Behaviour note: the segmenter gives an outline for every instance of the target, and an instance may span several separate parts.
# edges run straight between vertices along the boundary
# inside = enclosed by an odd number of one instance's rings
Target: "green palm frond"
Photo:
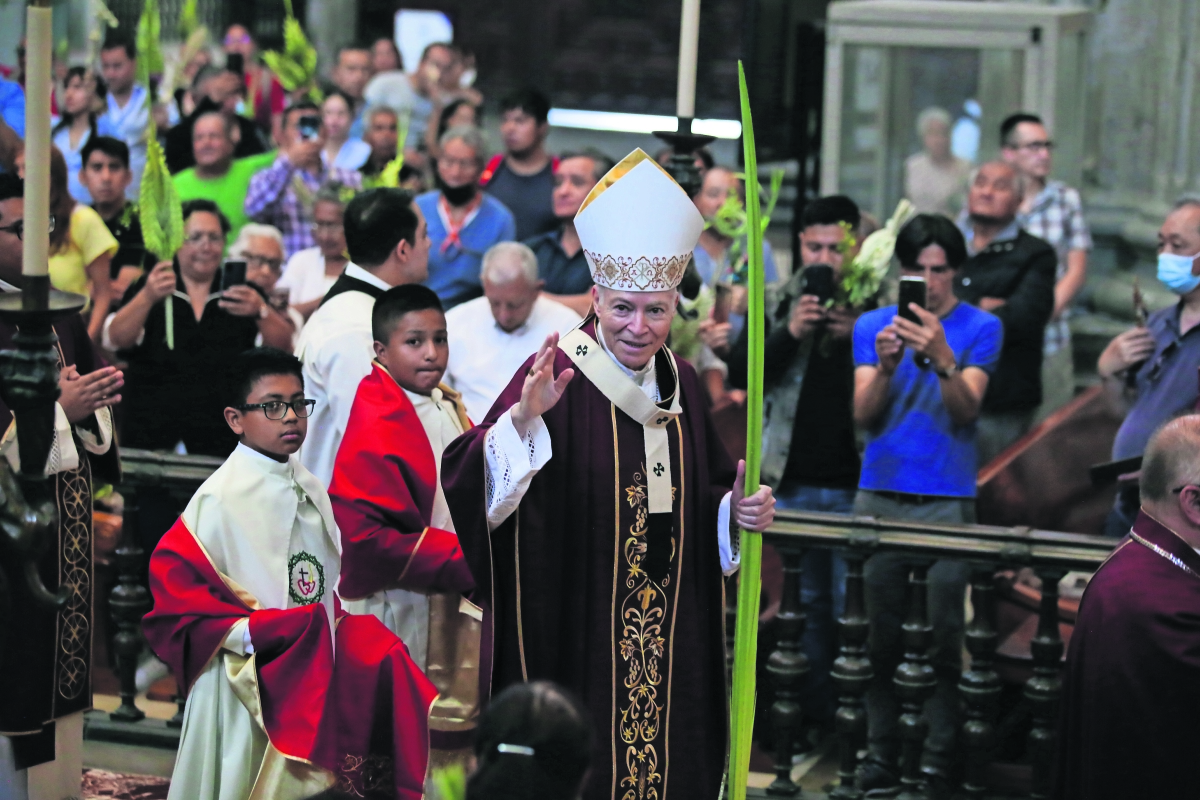
[[[137,56],[136,67],[137,73],[136,80],[144,86],[149,86],[151,76],[161,76],[165,68],[165,63],[160,46],[161,32],[161,20],[158,0],[144,0],[143,10],[138,22],[136,32],[136,44]]]
[[[317,51],[308,40],[300,23],[294,15],[290,0],[285,0],[284,41],[283,51],[268,51],[263,53],[263,59],[267,66],[276,76],[285,90],[292,92],[307,88],[309,98],[317,102],[323,99],[323,94],[317,85]]]

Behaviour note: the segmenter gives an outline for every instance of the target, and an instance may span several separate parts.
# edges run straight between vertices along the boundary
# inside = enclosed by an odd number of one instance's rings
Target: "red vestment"
[[[427,592],[467,592],[475,587],[455,533],[429,526],[438,481],[438,467],[424,427],[407,395],[382,366],[375,364],[371,373],[361,380],[336,460],[329,495],[342,539],[342,570],[339,591],[343,598],[357,599],[392,587]],[[471,425],[460,413],[464,429]]]
[[[149,645],[188,689],[218,652],[232,625],[247,617],[254,647],[262,721],[271,745],[287,758],[311,762],[337,775],[340,787],[358,795],[378,786],[380,771],[390,767],[396,798],[419,800],[422,796],[428,757],[428,713],[438,692],[412,662],[402,642],[372,617],[339,613],[332,636],[324,607],[319,603],[287,609],[255,608],[257,601],[225,582],[192,532],[179,520],[163,537],[150,559],[150,583],[156,606],[142,621]]]

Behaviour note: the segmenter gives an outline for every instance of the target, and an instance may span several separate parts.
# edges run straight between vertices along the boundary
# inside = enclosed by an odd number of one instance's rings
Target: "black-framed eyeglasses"
[[[258,409],[262,409],[267,419],[276,421],[284,419],[289,408],[293,410],[298,418],[306,418],[310,416],[316,403],[316,399],[299,399],[289,402],[277,400],[254,404],[243,404],[235,407],[240,410],[247,411]]]
[[[7,226],[0,227],[0,232],[4,232],[16,236],[19,240],[23,240],[24,224],[24,220],[20,219]],[[53,215],[49,218],[48,229],[48,233],[53,233],[55,229],[55,219]]]

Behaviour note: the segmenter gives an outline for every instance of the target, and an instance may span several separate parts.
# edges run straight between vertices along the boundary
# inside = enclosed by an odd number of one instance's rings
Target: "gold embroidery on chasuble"
[[[70,587],[66,607],[60,612],[57,692],[63,700],[76,700],[90,686],[89,671],[92,617],[92,513],[90,485],[90,466],[83,448],[79,446],[80,460],[78,468],[57,474],[57,509],[61,532],[60,585]]]
[[[621,800],[659,800],[664,783],[665,763],[665,740],[664,711],[668,703],[669,685],[663,685],[668,674],[673,616],[670,588],[675,575],[676,531],[672,537],[671,568],[660,583],[653,580],[642,567],[647,549],[648,505],[644,462],[640,464],[619,501],[618,535],[620,539],[620,556],[617,564],[620,635],[616,642],[622,675],[618,675],[619,715],[615,733],[624,747],[620,782]],[[677,490],[673,485],[671,491],[673,501]]]

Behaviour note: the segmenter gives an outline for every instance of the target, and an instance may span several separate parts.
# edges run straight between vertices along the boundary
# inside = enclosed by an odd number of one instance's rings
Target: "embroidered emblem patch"
[[[586,356],[588,352],[588,347],[585,345],[579,345],[576,349],[576,356]]]
[[[304,551],[300,551],[291,557],[288,564],[289,572],[289,597],[297,605],[301,606],[316,603],[322,599],[325,588],[325,579],[323,567],[314,556]]]

